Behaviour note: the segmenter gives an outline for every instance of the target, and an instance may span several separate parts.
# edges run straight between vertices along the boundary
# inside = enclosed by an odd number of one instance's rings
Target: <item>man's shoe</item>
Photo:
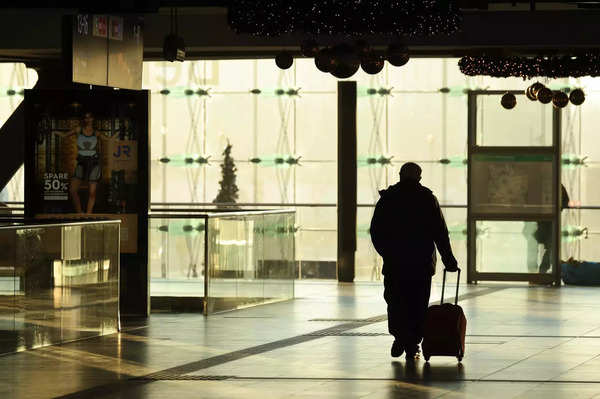
[[[406,359],[409,360],[415,360],[420,358],[420,349],[418,345],[417,345],[414,347],[406,350]]]
[[[397,340],[395,340],[391,348],[391,356],[394,357],[398,357],[402,355],[404,351],[404,349],[401,343]]]

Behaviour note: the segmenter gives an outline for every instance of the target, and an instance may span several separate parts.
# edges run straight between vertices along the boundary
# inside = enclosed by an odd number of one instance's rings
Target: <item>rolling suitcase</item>
[[[441,299],[440,305],[433,305],[428,308],[425,321],[424,336],[422,344],[423,355],[425,360],[428,362],[431,356],[456,356],[460,363],[464,355],[465,348],[466,318],[461,307],[457,304],[458,298],[458,292],[460,277],[460,268],[458,272],[455,304],[444,303],[444,293],[446,278],[446,271],[444,271]]]

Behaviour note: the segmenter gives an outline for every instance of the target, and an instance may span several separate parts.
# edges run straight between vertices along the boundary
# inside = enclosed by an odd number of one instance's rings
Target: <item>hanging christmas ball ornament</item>
[[[532,93],[532,87],[530,86],[525,90],[525,94],[528,99],[532,101],[537,101],[537,100],[536,96]]]
[[[292,66],[293,62],[293,58],[291,54],[287,52],[282,52],[276,55],[275,59],[276,65],[281,69],[288,69]]]
[[[354,44],[354,49],[357,54],[362,61],[363,58],[367,58],[371,56],[371,48],[369,44],[364,40],[360,39],[361,40],[357,40]]]
[[[335,77],[340,79],[344,79],[349,78],[355,74],[358,70],[360,65],[358,62],[354,62],[350,63],[343,62],[341,63],[337,63],[335,67],[332,71],[331,74]]]
[[[539,91],[545,87],[542,83],[538,82],[536,82],[530,86],[530,92],[532,96],[533,98],[534,96],[534,101],[538,99],[537,98]]]
[[[543,104],[547,104],[551,102],[553,98],[553,91],[546,87],[543,87],[538,91],[536,96],[538,100],[539,101]]]
[[[302,42],[300,47],[301,53],[303,56],[311,58],[316,56],[319,51],[319,47],[317,42],[315,40],[309,39]]]
[[[353,47],[347,44],[340,44],[333,49],[333,55],[332,60],[333,67],[331,71],[332,75],[338,78],[343,79],[353,76],[358,70],[360,66],[360,60]]]
[[[333,55],[331,49],[327,48],[322,48],[317,54],[314,59],[315,65],[318,69],[322,72],[328,73],[332,71],[333,67]]]
[[[582,104],[585,100],[585,95],[582,89],[577,88],[570,92],[569,99],[572,104],[578,106]]]
[[[369,74],[376,74],[382,71],[384,67],[384,60],[381,58],[374,55],[370,55],[361,61],[361,67],[363,71]]]
[[[564,108],[569,102],[569,98],[567,94],[562,91],[555,91],[553,94],[552,102],[555,108]]]
[[[514,94],[510,93],[506,93],[502,96],[501,101],[501,105],[506,109],[513,109],[516,105],[516,98]]]
[[[410,57],[407,48],[403,46],[395,44],[391,44],[393,45],[388,46],[387,53],[387,59],[393,66],[400,67],[404,65],[409,61]]]

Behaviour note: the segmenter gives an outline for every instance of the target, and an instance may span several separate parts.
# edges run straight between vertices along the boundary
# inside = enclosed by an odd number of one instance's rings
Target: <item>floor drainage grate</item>
[[[166,381],[178,381],[182,380],[199,381],[221,381],[230,379],[235,377],[233,376],[211,375],[180,375],[172,373],[157,373],[137,378],[136,380]]]

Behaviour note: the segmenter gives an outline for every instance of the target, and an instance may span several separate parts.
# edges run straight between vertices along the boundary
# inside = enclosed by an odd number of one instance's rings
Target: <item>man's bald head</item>
[[[422,170],[420,166],[412,162],[408,162],[403,165],[400,170],[400,181],[413,180],[417,182],[421,180],[421,176]]]

